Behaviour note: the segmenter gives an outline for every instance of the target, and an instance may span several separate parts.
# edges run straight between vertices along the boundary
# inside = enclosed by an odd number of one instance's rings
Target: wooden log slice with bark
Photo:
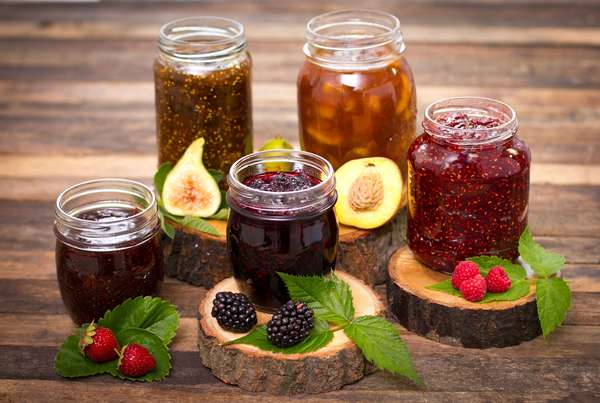
[[[215,236],[170,222],[175,229],[175,236],[172,240],[163,235],[163,248],[165,256],[165,270],[167,275],[197,286],[210,288],[220,281],[233,275],[227,251],[226,238],[226,221],[209,220],[210,224],[220,232],[222,236]],[[337,264],[336,268],[344,271],[360,279],[370,285],[383,284],[387,278],[387,264],[390,257],[397,248],[405,244],[406,214],[404,208],[394,219],[381,227],[371,230],[363,230],[341,225]]]
[[[199,323],[198,342],[202,363],[211,370],[214,375],[225,383],[236,385],[246,390],[276,394],[318,393],[340,389],[345,385],[356,382],[374,370],[353,342],[349,340],[342,330],[335,331],[332,341],[324,347],[316,351],[304,354],[286,354],[269,352],[250,345],[240,344],[224,346],[223,344],[244,335],[223,330],[211,315],[212,302],[216,294],[221,291],[240,292],[234,278],[226,278],[209,291],[199,305]],[[352,291],[356,316],[383,314],[384,306],[373,290],[361,281],[343,272],[335,272],[338,277],[348,283]],[[258,312],[258,323],[265,324],[270,318],[270,314]]]
[[[460,297],[427,289],[426,287],[447,279],[448,275],[433,270],[418,262],[408,247],[403,247],[392,256],[389,265],[389,277],[387,291],[389,309],[402,325],[409,330],[438,342],[472,348],[504,347],[516,345],[539,336],[541,331],[537,313],[535,294],[535,285],[531,285],[529,294],[515,301],[501,301],[482,304],[470,302]]]

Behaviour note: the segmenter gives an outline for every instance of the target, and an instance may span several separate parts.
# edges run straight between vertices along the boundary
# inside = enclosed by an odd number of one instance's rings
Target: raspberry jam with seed
[[[273,312],[290,299],[287,289],[276,272],[281,272],[298,275],[325,275],[335,268],[337,252],[338,228],[334,207],[337,197],[332,167],[325,159],[309,152],[290,150],[270,150],[249,155],[235,162],[229,173],[227,200],[231,209],[227,229],[227,245],[234,275],[242,292],[261,310]],[[277,172],[268,168],[277,166]]]
[[[498,101],[482,98],[452,98],[435,102],[427,108],[423,125],[425,132],[413,142],[408,153],[409,182],[408,217],[408,245],[419,260],[433,269],[451,273],[457,263],[471,256],[484,255],[497,255],[510,260],[518,258],[518,240],[527,223],[530,167],[530,152],[528,146],[516,136],[518,126],[515,112],[511,107]]]

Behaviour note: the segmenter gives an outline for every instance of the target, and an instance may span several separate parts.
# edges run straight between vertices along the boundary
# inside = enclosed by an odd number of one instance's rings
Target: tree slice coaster
[[[287,354],[267,352],[250,345],[236,345],[222,346],[226,342],[241,337],[243,334],[229,332],[221,328],[211,314],[213,300],[217,292],[223,291],[240,292],[234,277],[230,277],[222,281],[209,291],[199,305],[199,347],[202,363],[211,370],[214,375],[225,383],[236,385],[246,390],[276,394],[315,393],[335,390],[359,380],[375,369],[364,358],[361,352],[347,337],[342,330],[335,331],[333,339],[329,344],[317,351],[304,354]],[[338,277],[348,283],[352,291],[356,316],[383,314],[384,306],[373,290],[355,277],[342,272],[336,271]],[[262,312],[257,312],[258,324],[265,324],[272,315]]]
[[[396,252],[389,262],[388,299],[390,310],[404,327],[418,334],[442,343],[473,348],[504,347],[516,345],[539,336],[541,332],[537,311],[535,296],[535,285],[531,285],[529,294],[515,301],[501,301],[482,304],[470,302],[460,297],[427,289],[426,287],[447,279],[448,275],[432,270],[418,262],[408,247],[404,247]]]
[[[197,286],[210,288],[220,281],[233,275],[226,247],[226,221],[214,220],[207,220],[211,225],[220,232],[221,236],[215,236],[170,222],[175,229],[176,233],[173,240],[163,236],[163,248],[165,256],[165,270],[167,275]],[[387,263],[391,255],[397,248],[405,243],[406,213],[404,209],[393,220],[381,227],[371,230],[364,230],[340,225],[340,235],[338,253],[337,268],[352,274],[370,285],[384,283],[387,278]]]

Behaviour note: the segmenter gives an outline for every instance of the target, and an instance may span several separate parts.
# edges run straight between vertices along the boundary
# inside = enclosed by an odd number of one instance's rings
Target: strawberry
[[[460,289],[460,285],[464,281],[480,274],[479,268],[474,262],[468,261],[460,261],[456,266],[453,272],[451,279],[452,284],[455,289]]]
[[[485,297],[487,288],[485,279],[479,274],[473,277],[462,282],[460,286],[460,291],[464,298],[469,301],[474,302],[481,301]]]
[[[491,268],[486,277],[487,287],[488,291],[495,293],[501,293],[507,291],[511,286],[511,281],[503,267],[499,266]]]
[[[123,347],[119,355],[120,356],[118,366],[119,371],[126,376],[133,377],[139,377],[145,375],[151,371],[156,367],[156,361],[149,351],[144,347],[134,342]]]
[[[92,320],[79,340],[79,348],[82,354],[94,362],[104,362],[111,361],[117,358],[118,356],[117,352],[119,348],[118,342],[112,331],[110,329],[103,327],[97,327]]]

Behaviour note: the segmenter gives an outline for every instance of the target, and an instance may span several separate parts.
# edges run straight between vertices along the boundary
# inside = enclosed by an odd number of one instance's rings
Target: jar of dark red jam
[[[163,278],[163,258],[160,243],[160,227],[155,196],[149,188],[138,182],[119,179],[100,179],[81,183],[68,188],[57,197],[54,230],[56,237],[56,257],[57,275],[62,299],[73,321],[79,325],[96,319],[128,298],[145,295],[156,295]]]
[[[337,254],[338,228],[334,207],[337,197],[333,167],[329,162],[316,154],[294,150],[273,150],[253,153],[240,159],[233,164],[229,173],[227,199],[231,209],[227,229],[227,243],[234,274],[242,291],[262,310],[271,312],[289,300],[289,295],[277,272],[299,275],[325,275],[334,269]]]
[[[518,257],[518,240],[527,223],[530,168],[530,152],[528,147],[517,135],[518,124],[515,111],[507,104],[491,99],[467,97],[460,97],[436,101],[427,108],[423,124],[424,133],[413,142],[408,153],[409,182],[408,217],[408,240],[410,248],[418,259],[435,270],[452,272],[457,262],[473,256],[484,255],[496,255],[512,260]]]

